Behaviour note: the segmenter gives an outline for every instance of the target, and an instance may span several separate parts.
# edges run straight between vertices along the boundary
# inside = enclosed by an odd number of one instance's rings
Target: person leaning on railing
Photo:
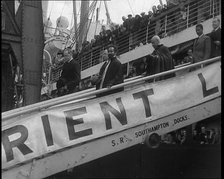
[[[133,26],[133,21],[134,19],[131,14],[128,15],[127,24],[127,28],[126,28],[129,33],[130,34],[132,30]]]
[[[146,71],[146,75],[151,75],[166,71],[174,69],[174,65],[172,56],[168,48],[162,44],[161,44],[159,36],[156,35],[152,37],[151,42],[154,49],[154,50],[152,54],[147,56],[147,61],[146,59],[147,66]],[[173,73],[157,78],[156,80],[161,80],[173,77],[176,75]]]
[[[99,33],[101,41],[104,43],[106,43],[106,38],[107,34],[105,25],[102,25],[100,35]]]
[[[117,43],[119,36],[119,26],[120,25],[116,24],[113,31],[112,32],[112,39],[113,45],[114,43],[117,47]]]
[[[146,57],[144,57],[140,59],[133,63],[134,68],[135,66],[135,71],[137,76],[140,75],[144,75],[146,71],[146,65],[147,67],[146,61]]]
[[[131,78],[137,76],[136,72],[136,68],[134,66],[130,66],[132,67],[129,67],[129,72],[127,76],[124,78],[128,79],[126,78]]]
[[[210,58],[211,52],[211,40],[209,36],[203,34],[203,25],[201,24],[197,24],[196,27],[196,32],[198,36],[198,37],[195,41],[193,45],[193,55],[194,63],[200,62]]]
[[[193,54],[192,49],[188,49],[187,54],[187,56],[185,56],[182,62],[185,63],[193,63]]]
[[[128,27],[128,22],[126,17],[124,16],[122,16],[123,23],[122,24],[125,29],[129,28]]]
[[[140,29],[146,28],[146,27],[148,23],[148,15],[145,14],[145,12],[142,12],[141,15],[140,25]]]
[[[137,16],[136,14],[133,20],[133,25],[131,31],[133,39],[133,44],[132,48],[134,48],[139,45],[139,39],[138,35],[140,28],[139,29],[140,25],[141,19],[140,15],[137,14]]]
[[[70,47],[69,47],[64,50],[64,63],[62,68],[62,72],[60,77],[56,84],[58,95],[59,96],[61,96],[68,93],[71,93],[77,90],[77,86],[79,85],[81,74],[81,70],[79,65],[77,61],[73,59],[72,55],[72,51]]]
[[[159,14],[163,12],[163,8],[160,4],[158,5],[157,6],[157,13],[159,13]]]
[[[187,10],[184,4],[184,2],[181,2],[179,5],[179,9],[180,13],[177,15],[179,16],[178,21],[178,31],[181,31],[187,28]]]
[[[53,57],[52,66],[53,69],[57,68],[57,67],[62,65],[63,61],[63,51],[59,50],[57,53],[56,57],[54,59]]]
[[[151,21],[153,21],[155,17],[154,16],[152,11],[150,11],[152,10],[148,11],[148,24],[147,25],[151,24]]]
[[[157,15],[159,15],[159,11],[157,11],[157,7],[154,5],[152,8],[153,14],[155,18]]]
[[[118,48],[118,52],[116,53],[121,54],[129,51],[129,33],[127,29],[122,24],[119,28],[118,38],[116,40],[116,44]]]
[[[143,13],[142,11],[141,16],[139,30],[138,34],[137,35],[139,43],[144,43],[144,44],[146,43],[145,38],[146,40],[147,30],[148,30],[147,27],[149,20],[149,15],[146,15],[144,11]]]
[[[206,129],[205,126],[201,126],[201,132],[199,133],[200,139],[200,144],[208,144],[208,137],[206,133]]]
[[[122,66],[121,62],[117,59],[116,54],[116,48],[114,45],[110,45],[108,48],[108,60],[106,61],[105,62],[100,69],[100,70],[99,74],[91,78],[91,81],[93,85],[96,85],[96,89],[109,88],[110,88],[114,85],[116,85],[124,82],[123,75]],[[124,88],[122,87],[117,89],[116,89],[106,92],[96,95],[98,96],[102,96],[110,94],[117,92],[123,91]]]

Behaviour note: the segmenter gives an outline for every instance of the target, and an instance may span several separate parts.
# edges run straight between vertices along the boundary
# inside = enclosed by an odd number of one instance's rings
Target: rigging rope
[[[101,0],[100,2],[98,14],[98,18],[99,18],[101,6]],[[97,20],[98,20],[98,19],[97,18]]]
[[[66,48],[68,43],[71,38],[72,30],[72,28],[71,28],[67,37],[65,47]],[[72,23],[74,18],[72,17],[76,17],[74,15],[74,13],[72,13],[71,23],[71,27],[72,27]],[[74,3],[74,2],[73,1],[73,3]],[[74,23],[75,25],[75,22]],[[74,27],[75,27],[75,26],[74,25]]]
[[[107,5],[107,2],[105,0],[104,3],[106,11],[107,21],[107,25],[112,23],[109,12]]]
[[[70,33],[68,37],[67,38],[66,42],[65,47],[67,46],[69,40],[74,41],[74,38],[76,35],[77,37],[78,28],[79,28],[78,26],[76,30],[75,27],[75,20],[73,26],[74,30],[74,33],[71,27],[70,32]],[[76,15],[77,17],[77,14],[80,14],[81,8],[81,4],[78,12]],[[73,15],[75,18],[74,13],[73,11],[72,16],[72,18],[71,23],[73,19]],[[72,37],[71,36],[73,32],[74,36],[74,37]],[[73,43],[72,42],[71,47],[73,47]],[[77,2],[72,2],[75,3]],[[72,25],[71,26],[72,28]]]
[[[89,24],[88,25],[87,30],[85,36],[85,41],[87,38],[88,32],[93,18],[95,8],[96,8],[97,1],[95,1],[95,3],[93,7],[92,13]]]
[[[60,22],[62,13],[63,13],[65,5],[66,2],[64,0],[64,4],[59,18],[58,22],[57,21],[55,32],[54,34],[55,36],[58,29],[58,24]]]
[[[143,13],[144,6],[145,8],[145,3],[142,3],[141,13],[142,11]]]
[[[78,34],[78,30],[79,26],[77,26],[76,30],[75,27],[75,21],[73,26],[74,30],[74,33],[71,28],[70,33],[68,40],[67,38],[66,46],[67,46],[67,42],[70,40],[75,42],[74,43],[77,42],[73,40],[77,38],[75,37],[78,36],[77,32]],[[81,3],[80,6],[78,13],[77,12],[76,17],[79,13],[80,15],[81,7]],[[72,38],[71,36],[73,32],[74,36]],[[71,47],[73,47],[73,42],[71,45]],[[77,3],[75,2],[73,1],[73,3]],[[73,14],[74,16],[74,11]]]
[[[96,31],[98,26],[98,21],[97,23],[98,18],[97,17],[96,23],[95,32],[94,33],[94,37],[96,35]],[[100,3],[98,13],[98,17],[99,17],[101,5],[101,0]]]
[[[130,8],[133,16],[134,16],[134,13],[129,1],[130,0],[127,0]]]
[[[94,9],[92,9],[96,6],[97,0],[94,0],[91,4],[89,8],[89,10],[85,15],[84,13],[84,18],[88,18],[91,13]],[[78,34],[76,33],[79,32],[79,29],[84,27],[82,26],[84,25],[83,23],[81,27],[80,24],[79,25],[77,29],[77,30],[78,31],[74,33],[76,34],[74,38],[72,40],[74,41],[71,45],[71,47],[73,47],[75,43],[76,41],[77,43],[78,38]]]
[[[75,42],[71,44],[71,46],[72,48],[77,40],[78,36],[79,26],[77,26],[76,30],[74,25],[74,33],[73,31],[74,36],[71,38],[72,33],[72,29],[70,30],[70,34],[68,39],[67,40],[66,44],[67,46],[67,42],[70,40],[74,41]],[[78,13],[75,15],[80,14],[81,8],[81,3],[80,6]]]
[[[46,29],[45,27],[44,35],[46,33],[48,26],[48,25],[50,18],[53,8],[54,4],[54,0],[53,3],[48,17],[47,20]]]

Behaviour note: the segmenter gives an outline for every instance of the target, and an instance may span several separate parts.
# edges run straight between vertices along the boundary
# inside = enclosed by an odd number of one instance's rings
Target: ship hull
[[[142,133],[148,127],[155,126],[161,123],[166,123],[174,120],[179,116],[189,115],[189,119],[193,121],[183,121],[182,125],[185,126],[219,114],[221,113],[221,97],[212,100],[168,116],[152,122],[124,130],[105,137],[99,138],[77,146],[72,146],[59,151],[55,153],[44,156],[44,158],[38,158],[25,164],[22,163],[19,165],[2,172],[2,178],[15,178],[21,175],[30,175],[31,178],[44,178],[52,175],[58,173],[58,176],[65,175],[62,171],[75,167],[72,175],[77,175],[81,177],[81,179],[84,174],[86,178],[91,177],[107,176],[114,177],[114,175],[121,177],[121,176],[134,177],[136,174],[145,176],[146,177],[153,176],[164,177],[164,173],[160,173],[157,167],[160,163],[163,157],[156,157],[168,152],[164,157],[165,158],[162,164],[167,163],[167,168],[162,168],[173,175],[177,176],[184,175],[183,170],[189,171],[187,170],[196,171],[198,166],[201,171],[195,175],[206,176],[208,170],[204,169],[202,164],[210,167],[210,160],[206,157],[212,157],[215,161],[213,164],[215,165],[213,174],[209,173],[214,176],[219,174],[219,154],[221,150],[219,145],[214,145],[210,146],[206,145],[189,145],[185,146],[179,145],[163,145],[156,149],[151,149],[146,146],[141,145],[149,133]],[[129,166],[134,168],[141,165],[144,172],[136,171],[138,173],[133,174],[134,170],[129,169],[124,166]],[[181,154],[184,159],[189,155],[192,157],[192,162],[184,160],[178,165]],[[157,132],[160,135],[167,133],[166,129],[161,128],[151,133]],[[144,158],[143,163],[140,165],[130,162],[130,160],[142,160],[141,156]],[[108,163],[102,167],[108,172],[104,173],[104,170],[95,169],[102,165],[97,163]],[[192,168],[193,163],[198,161],[200,165],[196,164],[196,168]],[[188,170],[181,165],[191,164]],[[120,170],[124,167],[127,170],[120,173],[115,172]],[[133,134],[140,136],[132,138]],[[108,165],[113,165],[111,170]],[[88,168],[88,173],[83,172]],[[175,167],[180,167],[176,171]],[[200,157],[198,159],[193,156],[195,156]],[[175,165],[171,166],[173,161]],[[196,155],[200,152],[200,156]],[[178,170],[183,172],[180,174]],[[171,156],[177,156],[174,158]],[[91,171],[96,173],[91,173]]]
[[[152,179],[161,178],[221,178],[221,145],[202,145],[198,144],[184,145],[162,144],[159,148],[155,149],[150,149],[144,145],[139,145],[135,146],[104,157],[82,165],[74,168],[71,172],[65,171],[61,172],[50,177],[47,179],[72,178],[154,178]]]

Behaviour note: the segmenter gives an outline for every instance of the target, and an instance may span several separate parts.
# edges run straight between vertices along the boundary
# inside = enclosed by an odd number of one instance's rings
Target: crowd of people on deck
[[[123,23],[119,25],[120,24],[111,24],[109,29],[108,30],[104,24],[99,35],[95,35],[93,39],[89,42],[90,41],[84,41],[82,45],[82,49],[80,53],[86,52],[97,47],[107,46],[109,44],[113,44],[117,46],[118,46],[119,51],[118,52],[119,54],[123,52],[127,51],[136,47],[143,43],[145,39],[145,36],[141,36],[137,35],[139,32],[144,30],[144,34],[146,35],[146,32],[147,28],[153,27],[154,29],[151,34],[150,33],[149,40],[153,35],[154,34],[161,36],[159,37],[165,36],[164,31],[164,23],[165,22],[161,23],[159,18],[158,17],[168,10],[174,6],[178,6],[180,9],[180,19],[182,15],[186,15],[186,9],[184,6],[184,2],[187,0],[179,0],[181,1],[180,5],[179,3],[175,4],[170,1],[167,1],[167,4],[155,6],[151,7],[153,8],[148,13],[142,12],[140,15],[138,14],[134,16],[130,14],[126,17],[124,16],[122,17]],[[125,44],[126,48],[121,50],[119,47],[122,44],[120,43]],[[172,34],[167,33],[170,35]],[[174,30],[173,33],[175,33]]]
[[[93,38],[90,42],[85,40],[82,45],[80,50],[77,46],[74,52],[75,56],[82,60],[83,56],[88,52],[92,51],[94,57],[98,58],[100,54],[100,50],[107,47],[107,45],[112,44],[116,45],[118,50],[118,54],[124,53],[130,50],[149,42],[151,38],[155,35],[157,35],[161,38],[171,35],[186,28],[187,28],[186,23],[187,9],[185,4],[187,0],[179,0],[175,2],[170,0],[167,0],[167,4],[153,6],[151,10],[147,13],[143,12],[139,15],[138,14],[133,17],[131,13],[127,17],[123,16],[122,18],[123,22],[121,25],[112,23],[107,30],[105,25],[103,25],[100,33]],[[191,15],[198,16],[198,10],[196,6],[198,6],[196,0],[192,6],[192,12],[188,14]],[[199,13],[204,17],[199,17],[201,22],[211,16],[206,12],[208,10],[203,8],[205,10]],[[189,26],[194,25],[197,23],[197,16],[196,20],[189,17]],[[168,14],[166,25],[165,22],[165,18],[164,14]],[[204,1],[200,3],[200,7],[202,5],[207,3]],[[174,7],[177,11],[168,11]],[[94,64],[99,63],[97,60]]]
[[[122,65],[117,56],[119,54],[118,43],[113,40],[121,34],[125,34],[129,35],[132,34],[134,40],[135,38],[133,33],[151,24],[152,19],[164,12],[166,12],[171,7],[180,6],[182,10],[180,11],[183,16],[185,15],[183,8],[185,0],[180,3],[174,4],[168,2],[167,4],[163,5],[153,6],[152,11],[149,11],[148,15],[141,13],[141,16],[137,15],[133,18],[130,14],[127,18],[123,16],[123,24],[112,27],[113,31],[109,30],[106,30],[105,26],[102,27],[102,30],[99,35],[94,38],[90,43],[84,42],[82,49],[84,51],[88,51],[91,46],[103,45],[104,49],[103,54],[101,51],[101,56],[98,63],[103,63],[98,74],[94,75],[89,79],[81,81],[81,69],[79,59],[81,52],[75,51],[68,47],[63,51],[59,51],[55,59],[53,59],[53,69],[62,66],[62,72],[56,86],[57,88],[58,96],[64,95],[96,86],[97,89],[108,87],[121,83],[125,80],[123,79],[141,75],[145,76],[154,74],[173,69],[176,64],[168,47],[164,46],[161,42],[160,37],[161,39],[160,33],[156,32],[156,24],[152,24],[155,26],[155,30],[150,41],[154,49],[154,51],[149,55],[130,63],[128,71],[128,74],[124,74],[122,70]],[[195,63],[214,57],[221,55],[221,36],[220,19],[214,16],[212,23],[213,30],[209,35],[204,35],[203,30],[203,26],[200,22],[196,26],[196,34],[199,36],[195,40],[192,46],[188,48],[186,56],[182,58],[181,63]],[[170,74],[156,79],[157,80],[161,80],[173,77],[176,75],[174,74]]]
[[[187,0],[179,0],[175,2],[170,0],[168,0],[166,4],[151,7],[153,9],[147,12],[149,13],[143,12],[134,16],[130,14],[126,17],[124,16],[122,17],[123,23],[119,25],[120,24],[111,24],[109,29],[105,29],[107,28],[103,24],[101,32],[100,31],[99,35],[95,35],[91,41],[84,41],[80,54],[88,52],[99,47],[105,47],[109,44],[115,44],[118,48],[118,54],[120,54],[128,51],[151,41],[150,40],[154,35],[158,35],[161,38],[171,35],[187,28],[187,17],[188,15],[188,27],[195,25],[202,22],[207,19],[212,17],[209,7],[213,7],[210,1],[193,1],[187,4]],[[214,6],[214,12],[218,11],[218,7]],[[175,11],[169,10],[175,7]],[[188,11],[187,8],[188,4],[190,5]],[[165,15],[167,15],[167,19],[165,21]]]
[[[194,130],[188,130],[188,133],[185,126],[185,128],[182,128],[175,131],[170,132],[166,134],[162,135],[161,140],[162,143],[169,144],[178,144],[182,145],[189,144],[221,144],[221,129],[217,127],[211,126],[199,125],[196,124],[197,127],[189,126]]]
[[[63,66],[61,75],[57,83],[58,95],[66,94],[78,91],[77,89],[84,89],[96,86],[96,90],[97,89],[108,87],[109,88],[114,85],[119,84],[124,82],[124,78],[128,78],[140,75],[147,76],[174,69],[174,61],[172,56],[168,48],[162,44],[159,35],[154,35],[151,40],[151,43],[154,49],[152,53],[146,56],[134,63],[130,67],[129,74],[125,75],[122,71],[122,65],[117,56],[117,49],[115,45],[111,45],[106,49],[105,49],[100,61],[103,62],[100,70],[98,74],[93,76],[91,79],[83,82],[87,83],[80,87],[81,77],[80,79],[81,69],[76,57],[70,48],[65,49],[63,53],[59,52],[57,56],[64,58],[63,62]],[[187,52],[187,56],[183,58],[183,61],[189,63],[194,63],[198,62],[214,57],[221,55],[221,36],[220,19],[216,17],[212,20],[213,31],[208,35],[204,35],[203,30],[203,24],[197,24],[195,29],[198,36],[195,40],[192,47],[189,48]],[[161,80],[173,77],[175,76],[175,73],[160,77],[154,80]],[[59,59],[57,63],[62,63]],[[65,93],[61,92],[63,91],[68,91]]]

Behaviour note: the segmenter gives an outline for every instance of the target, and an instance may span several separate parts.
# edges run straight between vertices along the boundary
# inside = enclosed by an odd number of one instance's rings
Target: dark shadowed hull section
[[[188,136],[185,144],[166,144],[162,143],[157,149],[151,149],[144,145],[137,145],[90,162],[74,168],[71,172],[64,171],[47,178],[49,179],[67,179],[76,178],[80,179],[89,178],[148,178],[152,179],[161,178],[209,178],[221,178],[221,144],[196,144],[191,135]],[[214,128],[220,128],[221,119],[220,114],[202,121],[204,126]],[[185,128],[190,135],[192,131],[192,125]],[[102,146],[99,146],[99,151]]]
[[[221,145],[193,145],[189,146],[167,144],[163,144],[157,149],[150,149],[143,145],[138,145],[121,151],[107,156],[80,166],[73,169],[72,174],[65,171],[50,177],[47,179],[78,178],[221,178]]]

